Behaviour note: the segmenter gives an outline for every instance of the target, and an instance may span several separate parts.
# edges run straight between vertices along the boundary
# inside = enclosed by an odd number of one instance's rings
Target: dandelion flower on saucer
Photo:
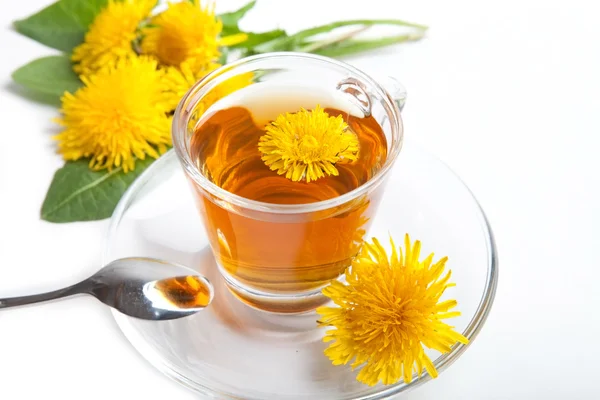
[[[113,64],[121,59],[136,55],[132,44],[138,37],[140,23],[148,17],[157,0],[125,0],[121,1],[109,0],[108,4],[95,18],[84,38],[84,42],[73,50],[72,59],[74,63],[74,71],[81,75],[88,75],[109,64]]]
[[[453,345],[457,343],[467,344],[469,340],[443,321],[461,314],[457,311],[450,311],[457,306],[456,300],[439,301],[445,290],[455,284],[449,282],[451,272],[444,273],[447,256],[434,263],[432,254],[420,261],[421,242],[412,243],[406,234],[404,254],[400,247],[399,254],[391,238],[392,253],[389,257],[377,238],[371,243],[365,243],[359,255],[345,274],[346,284],[334,281],[322,292],[335,303],[336,307],[321,307],[316,310],[321,316],[319,324],[335,328],[327,331],[323,341],[331,343],[324,353],[336,366],[351,363],[352,369],[362,367],[357,376],[358,381],[372,386],[380,382],[386,385],[395,383],[402,379],[407,383],[411,383],[414,371],[420,377],[425,369],[433,378],[437,377],[437,372],[431,360],[424,351],[424,346],[442,353],[450,352]]]
[[[258,147],[262,155],[262,159],[269,168],[293,181],[299,181],[304,179],[308,182],[314,181],[326,175],[339,175],[338,171],[334,164],[344,161],[355,161],[358,155],[359,147],[358,139],[355,134],[348,130],[348,126],[341,116],[332,117],[318,105],[315,109],[308,111],[303,108],[298,112],[281,114],[274,121],[266,126],[264,135],[260,137]]]
[[[153,18],[148,26],[143,29],[143,38],[141,44],[141,51],[156,58],[161,64],[178,67],[186,61],[192,69],[197,70],[218,60],[220,55],[219,46],[235,44],[246,39],[246,34],[238,34],[225,38],[220,38],[222,23],[215,15],[213,3],[205,3],[200,0],[187,0],[175,3],[169,3],[168,8]]]
[[[72,94],[66,92],[62,99],[62,117],[57,120],[65,129],[54,138],[58,141],[59,151],[65,160],[77,160],[83,158],[90,158],[90,168],[96,170],[120,167],[126,172],[134,169],[136,158],[143,159],[147,156],[156,158],[171,144],[169,108],[168,97],[163,80],[164,71],[157,69],[157,61],[144,57],[135,57],[121,60],[100,70],[95,74],[88,77],[82,76],[84,86]]]

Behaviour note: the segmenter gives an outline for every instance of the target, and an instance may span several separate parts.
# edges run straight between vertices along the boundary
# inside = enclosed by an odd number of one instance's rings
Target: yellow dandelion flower
[[[85,86],[73,93],[65,93],[62,99],[62,117],[56,121],[65,127],[64,131],[55,137],[59,144],[59,151],[65,160],[76,160],[90,157],[90,168],[97,170],[122,166],[125,173],[135,168],[135,158],[144,159],[146,155],[156,158],[171,144],[169,108],[168,97],[163,80],[164,71],[157,69],[157,61],[144,57],[121,60],[100,70],[94,75],[81,77]]]
[[[432,362],[425,352],[423,346],[445,353],[450,352],[451,346],[459,342],[467,345],[469,341],[442,320],[461,315],[456,311],[449,311],[458,305],[456,300],[439,301],[445,289],[455,285],[449,282],[451,271],[443,275],[447,256],[433,264],[433,254],[419,261],[421,245],[418,240],[411,246],[410,237],[405,235],[405,253],[396,251],[395,243],[390,239],[393,251],[389,257],[380,243],[374,238],[372,244],[365,242],[359,255],[346,272],[346,284],[335,281],[323,290],[324,294],[333,300],[337,307],[321,307],[316,310],[321,315],[320,324],[336,328],[327,331],[324,342],[333,342],[325,351],[326,356],[336,365],[346,364],[352,361],[352,368],[362,367],[357,377],[358,381],[372,386],[380,381],[384,384],[393,384],[403,378],[405,383],[411,383],[413,371],[420,377],[425,369],[433,378],[437,377],[437,372]]]
[[[168,88],[169,100],[170,108],[174,110],[181,99],[192,86],[210,72],[219,67],[219,65],[215,63],[211,63],[205,68],[194,70],[189,62],[183,62],[179,68],[175,67],[167,67],[165,70],[165,75],[164,79],[165,83]]]
[[[138,38],[138,29],[141,22],[148,17],[157,0],[125,0],[121,1],[109,0],[108,5],[97,15],[85,36],[84,42],[75,48],[72,55],[72,60],[75,64],[74,68],[75,72],[81,75],[89,75],[108,64],[113,64],[122,59],[136,55],[132,44]]]
[[[220,39],[219,36],[222,30],[222,23],[215,15],[213,3],[203,4],[201,0],[188,0],[175,3],[169,3],[168,9],[153,18],[150,25],[143,29],[143,38],[141,44],[141,51],[145,54],[151,55],[157,58],[161,64],[172,66],[179,66],[186,61],[192,69],[198,70],[216,61],[220,55],[219,46],[230,45],[246,40],[246,34],[240,34]]]
[[[269,168],[281,175],[285,174],[286,178],[296,181],[304,179],[308,182],[314,181],[326,175],[339,175],[335,163],[349,161],[354,161],[358,158],[359,144],[356,135],[348,130],[348,126],[341,116],[331,117],[318,104],[315,109],[310,111],[303,109],[296,113],[288,113],[280,115],[265,128],[266,133],[259,140],[259,150],[262,154],[262,159]]]
[[[169,102],[171,109],[174,110],[181,99],[191,87],[206,75],[216,69],[220,67],[220,64],[212,63],[205,68],[194,70],[191,64],[185,61],[179,68],[173,67],[166,68],[165,83],[168,88]],[[202,100],[197,109],[199,116],[215,102],[236,91],[253,83],[253,73],[243,73],[230,78],[216,85]]]

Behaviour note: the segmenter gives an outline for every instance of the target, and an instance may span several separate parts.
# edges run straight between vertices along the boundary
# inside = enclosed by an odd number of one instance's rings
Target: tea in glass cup
[[[236,297],[253,307],[272,312],[295,313],[311,310],[327,301],[320,290],[334,279],[340,278],[360,249],[383,192],[383,181],[401,148],[402,130],[398,107],[390,95],[368,76],[345,64],[319,56],[293,53],[275,53],[247,58],[219,69],[195,85],[183,99],[175,113],[173,125],[174,146],[190,182],[215,258],[226,283]],[[351,157],[341,158],[317,179],[311,179],[310,168],[301,175],[286,174],[283,160],[276,169],[266,161],[268,156],[260,145],[270,126],[276,128],[285,118],[301,112],[308,117],[319,113],[343,125],[344,135],[351,135],[355,150]],[[290,152],[296,144],[309,152],[321,144],[310,134],[308,142],[298,143],[299,136],[291,131]],[[318,123],[312,129],[323,129]]]

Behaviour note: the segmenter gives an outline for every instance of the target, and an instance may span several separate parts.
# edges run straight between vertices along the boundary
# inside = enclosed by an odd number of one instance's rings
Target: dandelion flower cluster
[[[82,43],[74,49],[72,54],[73,68],[84,84],[76,93],[66,93],[62,98],[61,117],[56,120],[65,128],[56,138],[59,150],[65,160],[90,159],[90,168],[97,170],[121,167],[125,173],[135,168],[135,160],[148,156],[156,158],[171,145],[170,132],[171,116],[179,101],[192,85],[219,66],[220,47],[245,40],[245,33],[221,38],[222,22],[215,16],[213,4],[187,0],[169,3],[165,11],[152,15],[157,0],[110,0],[93,21]],[[242,76],[225,82],[204,100],[202,106],[206,108],[222,97],[251,83],[252,77]]]

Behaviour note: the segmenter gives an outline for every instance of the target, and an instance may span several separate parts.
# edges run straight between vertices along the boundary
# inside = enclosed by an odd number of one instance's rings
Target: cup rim
[[[327,57],[308,53],[290,52],[270,52],[243,58],[222,66],[206,75],[192,86],[180,101],[174,113],[172,124],[172,139],[175,152],[179,160],[189,177],[204,190],[219,199],[223,199],[232,205],[249,210],[279,214],[297,214],[321,211],[344,204],[368,192],[373,188],[379,185],[390,170],[400,152],[403,142],[403,128],[400,113],[391,96],[378,82],[359,69],[341,61]],[[256,61],[281,58],[317,61],[345,69],[373,88],[382,98],[390,120],[392,142],[385,163],[370,180],[353,190],[333,198],[312,203],[294,204],[279,204],[269,203],[248,199],[228,191],[215,184],[203,175],[192,161],[185,142],[185,136],[189,115],[184,108],[192,97],[201,95],[205,85],[223,73],[245,64]]]

